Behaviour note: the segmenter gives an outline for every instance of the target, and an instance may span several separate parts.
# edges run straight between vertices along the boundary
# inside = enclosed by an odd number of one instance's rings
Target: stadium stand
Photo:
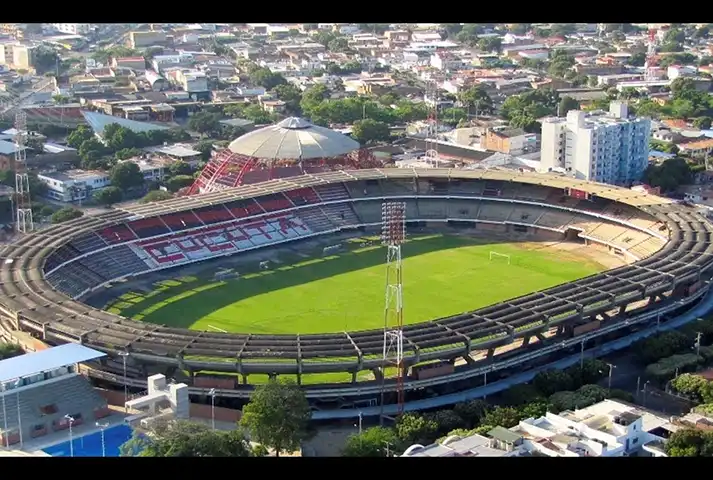
[[[681,295],[710,275],[713,255],[710,224],[693,209],[651,195],[559,177],[508,171],[383,169],[306,175],[153,204],[122,206],[123,210],[73,220],[28,236],[3,250],[0,269],[0,316],[21,329],[33,332],[52,342],[79,342],[114,353],[125,350],[136,353],[146,362],[175,366],[176,359],[197,369],[234,370],[236,361],[254,373],[319,372],[323,361],[330,371],[343,367],[345,372],[375,366],[383,352],[383,330],[315,335],[256,335],[198,332],[134,322],[68,299],[62,292],[77,298],[89,282],[88,270],[105,279],[115,274],[101,254],[116,258],[120,251],[124,269],[135,274],[326,232],[380,222],[382,196],[414,196],[427,179],[442,198],[421,198],[409,201],[418,216],[446,213],[440,220],[456,219],[468,223],[492,217],[491,224],[478,223],[477,229],[510,235],[512,217],[528,211],[527,229],[547,228],[564,234],[568,225],[583,225],[582,229],[612,239],[619,251],[629,250],[641,261],[545,291],[533,293],[465,315],[405,327],[404,356],[410,361],[462,357],[472,341],[482,349],[508,341],[509,335],[526,336],[540,330],[547,317],[565,325],[582,319],[573,304],[585,305],[589,316],[672,290]],[[290,209],[266,214],[258,201],[283,192]],[[545,200],[538,206],[520,203],[511,187],[526,184],[529,199],[539,187]],[[606,214],[616,214],[613,202],[636,209],[640,224]],[[95,231],[108,247],[82,254],[94,240],[87,240]],[[590,195],[595,201],[568,198],[565,193],[570,186]],[[322,204],[294,207],[295,199],[315,202],[308,192],[313,188]],[[174,219],[192,219],[195,229]],[[623,242],[631,231],[632,241]]]
[[[0,435],[3,443],[14,444],[68,428],[69,423],[65,416],[69,414],[73,419],[73,425],[77,426],[85,422],[94,422],[110,414],[106,401],[96,392],[86,378],[77,373],[77,363],[106,356],[102,353],[76,344],[70,344],[0,361],[0,381],[3,385],[1,391],[3,407],[0,413]]]

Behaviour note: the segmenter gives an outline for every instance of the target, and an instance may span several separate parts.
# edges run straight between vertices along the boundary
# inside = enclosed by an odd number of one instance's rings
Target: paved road
[[[635,356],[629,353],[611,355],[601,359],[613,365],[612,371],[611,388],[625,391],[634,395],[636,403],[648,408],[670,414],[678,415],[688,412],[692,406],[689,402],[671,395],[648,384],[643,380],[645,367],[637,364]],[[608,377],[599,382],[603,386],[608,386]]]

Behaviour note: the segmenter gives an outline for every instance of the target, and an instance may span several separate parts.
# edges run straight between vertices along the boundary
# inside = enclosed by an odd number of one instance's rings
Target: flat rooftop
[[[19,356],[0,361],[0,383],[4,383],[9,381],[26,377],[38,373],[53,370],[65,366],[96,359],[104,356],[107,354],[78,344],[70,343],[37,352]]]

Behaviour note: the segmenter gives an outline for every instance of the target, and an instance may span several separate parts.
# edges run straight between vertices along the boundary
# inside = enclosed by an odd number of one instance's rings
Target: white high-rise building
[[[59,32],[70,35],[85,35],[89,33],[92,28],[92,24],[70,23],[55,23],[50,25]]]
[[[540,170],[545,171],[562,170],[567,174],[579,179],[618,185],[628,185],[640,179],[648,164],[649,140],[651,124],[650,120],[642,118],[628,118],[628,109],[626,103],[616,101],[611,103],[609,112],[595,112],[589,113],[577,110],[569,111],[566,118],[550,118],[543,121],[542,126]]]

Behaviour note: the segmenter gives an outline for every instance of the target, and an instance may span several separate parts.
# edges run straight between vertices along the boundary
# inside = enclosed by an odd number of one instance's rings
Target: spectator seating
[[[8,393],[5,397],[4,407],[0,412],[0,426],[4,426],[6,421],[9,428],[17,429],[21,422],[24,439],[34,438],[55,431],[63,430],[69,427],[64,415],[69,415],[74,418],[73,426],[77,426],[83,423],[93,424],[98,419],[96,413],[105,411],[107,405],[105,400],[96,392],[88,381],[81,375],[69,373],[64,376],[42,382],[20,390],[18,394]],[[18,423],[18,395],[19,397],[19,413],[22,421]]]
[[[415,195],[415,183],[411,180],[394,180],[389,182],[381,182],[381,189],[385,195]]]
[[[205,225],[227,221],[235,219],[235,216],[223,205],[214,205],[216,206],[204,207],[192,210],[193,212]]]
[[[484,187],[482,195],[485,196],[495,197],[499,197],[503,195],[503,190],[507,184],[501,181],[486,181]]]
[[[512,204],[495,202],[482,202],[478,215],[476,219],[488,221],[503,222],[507,220],[514,208]]]
[[[336,227],[329,218],[322,207],[314,207],[305,209],[299,212],[300,217],[311,230],[315,232],[328,231]],[[379,216],[380,214],[380,205],[379,207]]]
[[[225,206],[231,213],[236,219],[244,218],[249,216],[258,215],[265,212],[256,201],[252,199],[248,199],[246,200],[240,200],[233,202],[225,204]]]
[[[256,246],[272,244],[282,240],[298,238],[313,232],[300,218],[293,214],[277,214],[249,220],[237,221],[227,224],[205,227],[188,233],[175,235],[153,240],[138,242],[137,246],[146,253],[145,257],[156,267],[180,264],[213,256],[248,249]]]
[[[292,208],[293,204],[285,195],[280,193],[261,197],[258,201],[259,205],[263,208],[265,212],[273,212],[287,209]]]
[[[463,181],[456,181],[450,182],[449,187],[449,192],[451,195],[474,196],[482,196],[485,183],[481,181],[477,180],[469,181],[468,179]]]
[[[128,223],[128,227],[135,233],[138,238],[147,238],[170,233],[170,229],[169,228],[160,217],[150,217],[132,221]]]
[[[299,206],[309,204],[316,204],[321,202],[321,201],[315,190],[309,187],[291,191],[287,192],[286,191],[286,195],[295,206]]]
[[[88,253],[107,246],[107,242],[95,233],[91,232],[76,239],[71,242],[71,246],[75,248],[82,253]]]
[[[521,223],[536,224],[540,218],[547,210],[541,207],[515,204],[511,210],[509,217],[506,220],[510,222]]]
[[[205,225],[192,211],[186,211],[184,212],[180,212],[168,215],[164,215],[159,217],[164,224],[169,227],[171,231],[176,232],[183,230],[199,227]]]
[[[359,224],[359,220],[352,208],[348,203],[343,203],[339,204],[331,204],[322,206],[322,210],[327,217],[334,225],[339,226],[354,225]]]
[[[337,184],[322,185],[315,187],[316,192],[323,201],[327,202],[334,201],[345,200],[350,198],[349,193],[343,183],[335,183]]]
[[[419,218],[426,219],[430,218],[439,219],[443,219],[447,217],[448,207],[448,203],[446,200],[428,199],[418,199],[417,203],[419,214]]]
[[[550,228],[561,230],[565,228],[573,222],[576,216],[570,212],[547,209],[544,213],[537,221],[537,225]]]
[[[99,234],[107,244],[116,244],[125,242],[139,238],[133,230],[128,225],[122,224],[111,226],[99,231]]]

